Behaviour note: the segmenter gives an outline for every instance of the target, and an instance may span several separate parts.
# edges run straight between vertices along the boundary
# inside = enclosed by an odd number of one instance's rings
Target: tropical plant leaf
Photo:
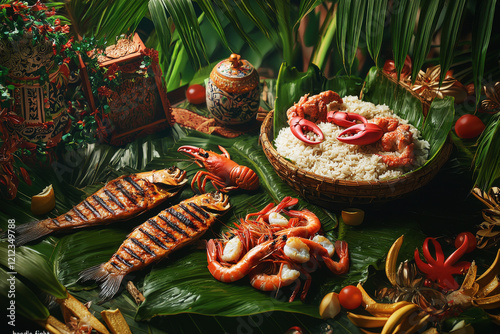
[[[387,9],[388,0],[367,0],[366,27],[365,29],[366,33],[366,38],[367,48],[371,56],[375,63],[375,66],[378,66],[378,58],[380,51],[382,43],[383,37],[383,32],[384,28]]]
[[[496,0],[487,0],[485,1],[478,1],[476,11],[474,18],[472,36],[472,65],[474,81],[474,85],[476,94],[476,106],[479,102],[482,89],[482,81],[486,56],[491,34],[495,12]]]
[[[421,8],[418,21],[417,31],[415,35],[415,40],[413,49],[412,66],[412,75],[411,73],[412,83],[414,83],[421,68],[429,52],[431,44],[439,17],[439,9],[443,7],[444,0],[437,1],[429,0],[421,0]]]
[[[329,8],[323,23],[320,29],[319,36],[317,37],[318,41],[315,45],[311,57],[311,62],[317,66],[321,69],[324,69],[329,55],[331,51],[333,42],[335,38],[335,34],[337,29],[337,24],[335,10],[336,6],[333,5]]]
[[[16,275],[6,270],[2,267],[0,267],[0,288],[1,304],[7,314],[12,314],[8,308],[12,305],[12,300],[14,303],[13,318],[7,317],[9,319],[15,324],[16,320],[16,314],[21,315],[27,319],[36,320],[43,320],[48,318],[50,314],[48,309],[44,305],[38,298],[36,294],[22,281],[16,277]]]
[[[393,2],[393,13],[391,17],[391,33],[394,56],[395,67],[397,72],[397,77],[399,81],[401,71],[404,65],[405,59],[408,54],[413,34],[420,1],[406,0],[401,0]]]
[[[191,1],[187,0],[159,0],[167,10],[171,17],[184,47],[187,52],[194,67],[198,69],[205,63],[209,62],[199,25],[198,18],[196,14]]]
[[[350,75],[352,65],[353,65],[358,47],[360,33],[363,25],[364,16],[366,15],[365,11],[366,1],[362,0],[340,0],[338,4],[337,13],[337,44],[340,51],[346,73]]]
[[[446,12],[441,34],[440,53],[440,62],[441,70],[440,83],[444,80],[446,73],[449,69],[453,60],[453,52],[460,25],[461,20],[466,1],[464,0],[459,0],[455,1],[451,1],[447,2]]]
[[[38,287],[42,291],[57,298],[63,299],[67,297],[65,288],[57,279],[51,267],[49,266],[48,261],[42,254],[28,247],[18,247],[20,248],[9,247],[7,242],[0,243],[0,264],[10,271],[15,272],[22,277]],[[37,270],[33,272],[33,264],[37,263]]]
[[[166,9],[162,0],[151,0],[148,4],[149,12],[155,28],[162,54],[170,55],[171,50],[170,46],[172,37],[170,31],[169,26],[169,22],[168,18],[166,14]]]
[[[196,2],[200,7],[210,23],[218,34],[222,42],[226,47],[227,49],[231,49],[227,40],[225,32],[223,27],[219,19],[213,6],[211,1],[204,0],[200,0]]]
[[[68,18],[75,36],[93,36],[98,39],[106,37],[108,40],[113,41],[118,36],[122,34],[129,34],[133,33],[148,10],[148,0],[132,1],[96,1],[77,0],[73,1],[64,1],[66,15]]]
[[[490,189],[496,179],[497,180],[500,176],[500,155],[497,153],[500,152],[500,114],[497,113],[487,124],[485,129],[478,140],[478,146],[474,160],[475,184],[477,186],[482,190],[486,192]]]

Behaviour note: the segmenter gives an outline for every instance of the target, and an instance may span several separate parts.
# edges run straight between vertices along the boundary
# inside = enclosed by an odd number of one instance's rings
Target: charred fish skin
[[[102,188],[75,206],[69,211],[55,218],[51,218],[21,225],[16,228],[16,246],[20,246],[29,242],[56,231],[72,229],[111,223],[118,220],[127,220],[155,207],[178,193],[187,182],[186,172],[176,167],[171,167],[167,169],[122,176],[110,181]]]
[[[96,281],[101,287],[100,297],[102,301],[110,300],[117,292],[124,276],[131,272],[142,269],[152,263],[161,260],[174,251],[198,239],[205,233],[221,214],[225,213],[230,207],[229,199],[227,195],[217,192],[195,196],[160,212],[157,216],[149,219],[142,224],[136,227],[113,255],[108,262],[86,269],[80,273],[79,282]]]

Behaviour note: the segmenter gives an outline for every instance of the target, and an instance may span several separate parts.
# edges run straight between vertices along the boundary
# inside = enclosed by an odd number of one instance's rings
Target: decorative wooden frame
[[[123,120],[120,124],[126,126],[120,127],[113,123],[114,113],[119,113],[124,107],[114,108],[118,103],[110,103],[110,116],[111,124],[104,125],[111,128],[111,134],[107,141],[113,145],[123,145],[133,140],[134,138],[159,131],[174,123],[171,111],[171,106],[167,96],[166,90],[162,82],[162,73],[157,60],[152,59],[151,68],[154,78],[154,87],[151,91],[147,89],[142,91],[144,96],[148,91],[150,96],[154,97],[154,108],[146,119],[141,120],[136,118],[138,112],[135,107],[131,109],[132,117]],[[116,63],[124,71],[124,76],[129,76],[124,81],[128,80],[133,82],[136,78],[144,82],[152,79],[136,73],[140,64],[144,58],[147,49],[138,35],[134,34],[133,39],[126,38],[118,40],[116,44],[107,47],[103,55],[98,56],[99,67],[104,68],[109,68]],[[85,92],[92,110],[96,110],[98,107],[90,85],[89,74],[83,61],[80,59],[81,76]],[[118,91],[111,90],[115,97],[118,96],[125,104],[131,101],[126,95],[121,94],[122,87],[118,87]],[[131,82],[127,82],[129,87]]]

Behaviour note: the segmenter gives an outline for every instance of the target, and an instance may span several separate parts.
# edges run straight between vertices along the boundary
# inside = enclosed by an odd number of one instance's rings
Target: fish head
[[[178,187],[182,186],[187,183],[186,171],[182,170],[175,166],[173,166],[168,168],[160,170],[156,170],[142,173],[138,174],[141,178],[146,179],[153,184],[157,184],[169,186]]]
[[[202,194],[197,197],[196,204],[204,208],[205,210],[213,212],[217,212],[221,213],[227,211],[231,206],[228,195],[221,192],[216,191],[213,192]]]

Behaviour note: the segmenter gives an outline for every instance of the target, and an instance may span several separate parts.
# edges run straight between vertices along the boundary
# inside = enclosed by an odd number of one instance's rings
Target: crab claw
[[[352,126],[343,131],[337,136],[337,140],[347,144],[360,145],[366,145],[374,143],[379,140],[383,136],[384,132],[382,128],[375,124],[371,123],[365,123]]]
[[[356,122],[359,121],[362,123],[367,123],[367,122],[366,118],[358,114],[354,113],[342,112],[343,111],[334,110],[336,111],[331,111],[327,113],[327,120],[328,122],[332,122],[337,125],[342,127],[346,127],[347,128],[355,125],[359,123]]]
[[[324,136],[320,128],[314,123],[310,121],[300,117],[292,117],[289,122],[291,131],[294,135],[296,137],[300,140],[307,144],[314,145],[321,143],[324,139]],[[306,131],[311,131],[315,133],[319,137],[318,141],[313,141],[307,138],[304,133]]]

